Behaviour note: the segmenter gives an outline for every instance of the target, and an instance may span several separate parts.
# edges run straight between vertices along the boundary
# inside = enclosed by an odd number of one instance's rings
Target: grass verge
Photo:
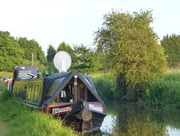
[[[149,104],[164,106],[172,107],[176,108],[180,108],[180,72],[178,71],[167,71],[162,78],[158,78],[149,84],[149,88],[146,91],[142,100],[146,103]]]
[[[63,122],[60,120],[54,119],[54,117],[50,115],[44,114],[40,112],[37,110],[32,109],[22,104],[15,101],[14,98],[8,98],[6,95],[9,93],[6,91],[2,92],[1,90],[0,95],[0,116],[7,129],[6,134],[8,136],[75,136],[79,135],[77,134],[71,129],[63,126]]]

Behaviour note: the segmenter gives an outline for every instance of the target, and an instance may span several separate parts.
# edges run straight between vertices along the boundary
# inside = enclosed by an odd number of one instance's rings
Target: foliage
[[[54,71],[56,73],[60,72],[55,68],[55,67],[53,62],[45,62],[47,63],[42,63],[46,66],[46,70],[42,72],[49,71]]]
[[[47,56],[46,57],[49,62],[53,62],[53,59],[56,53],[56,51],[54,47],[52,46],[54,45],[49,45],[49,48],[47,50]]]
[[[25,53],[26,54],[22,57],[30,61],[40,61],[41,63],[46,62],[46,59],[43,51],[42,50],[41,46],[33,39],[34,40],[27,40],[27,38],[19,38],[19,39],[18,41],[21,48],[24,49]]]
[[[98,50],[103,52],[108,67],[112,73],[114,78],[117,82],[116,86],[120,86],[117,91],[125,96],[124,99],[133,100],[137,99],[141,94],[146,87],[149,81],[153,80],[156,77],[160,75],[164,72],[166,65],[166,58],[164,54],[164,50],[162,46],[158,44],[158,37],[153,31],[152,27],[149,26],[153,21],[151,11],[141,11],[139,12],[133,12],[133,14],[127,13],[121,13],[117,11],[113,11],[105,15],[103,25],[96,33],[95,39],[98,46]]]
[[[5,71],[9,72],[13,70],[14,66],[21,64],[22,64],[23,60],[22,57],[24,54],[24,52],[19,45],[17,40],[13,37],[9,35],[11,34],[8,32],[6,32],[0,31],[0,65],[1,63],[0,67],[0,71]]]
[[[73,46],[73,50],[77,56],[76,60],[76,64],[77,65],[73,66],[73,70],[74,69],[82,73],[88,73],[88,74],[92,72],[94,70],[93,68],[92,57],[93,59],[93,54],[87,47],[82,44],[79,46],[75,45]]]
[[[172,66],[170,67],[180,65],[180,35],[175,35],[177,34],[168,35],[167,33],[166,37],[165,35],[161,41],[161,45],[165,48],[165,54],[169,57],[167,58],[169,65],[170,66]]]
[[[93,80],[97,91],[100,97],[105,101],[109,102],[113,100],[114,96],[114,92],[112,90],[112,82],[111,84],[112,78],[110,74],[105,74],[103,75],[93,77]]]
[[[65,136],[76,136],[75,132],[71,129],[64,126],[62,120],[58,120],[53,118],[55,117],[45,114],[42,113],[37,110],[31,109],[23,104],[21,103],[16,102],[14,99],[10,99],[6,101],[2,101],[1,96],[0,98],[0,115],[3,120],[3,124],[4,123],[7,128],[8,126],[7,132],[6,132],[8,136],[25,136],[23,135],[30,136],[34,135],[39,136],[58,136],[56,135]]]
[[[12,72],[8,72],[2,71],[0,73],[0,79],[3,77],[7,77],[12,78],[13,77],[13,73]]]
[[[23,38],[15,39],[14,37],[10,36],[10,34],[11,33],[7,32],[0,31],[0,63],[1,63],[0,67],[0,71],[12,72],[14,67],[18,65],[36,65],[42,70],[46,69],[42,63],[47,61],[41,47],[35,40],[27,40],[27,38]]]
[[[91,56],[92,56],[91,60],[92,58],[91,63],[91,73],[96,73],[96,72],[100,73],[104,72],[102,73],[107,73],[103,67],[104,66],[102,61],[101,57],[104,57],[102,56],[101,55],[97,50],[93,50],[92,52],[91,50],[92,54]]]
[[[167,72],[162,78],[158,78],[149,84],[148,90],[147,88],[143,98],[139,101],[142,103],[142,102],[146,104],[152,104],[162,106],[167,106],[171,107],[180,108],[180,73],[178,72]]]
[[[1,101],[6,101],[12,98],[13,98],[13,93],[11,91],[5,90],[4,91],[0,93],[0,97]]]
[[[71,56],[72,60],[73,62],[76,57],[75,52],[74,54],[72,47],[71,49],[70,45],[66,44],[67,43],[64,42],[60,43],[60,44],[57,49],[57,52],[61,51],[65,51]]]
[[[54,57],[56,53],[56,49],[52,46],[54,45],[49,45],[49,48],[47,50],[47,56],[46,57],[48,61],[46,63],[42,63],[47,67],[48,71],[53,71],[58,72],[58,71],[55,67],[53,61]]]

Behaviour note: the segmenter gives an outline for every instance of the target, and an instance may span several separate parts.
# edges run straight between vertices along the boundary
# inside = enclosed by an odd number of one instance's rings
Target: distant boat
[[[12,85],[12,79],[7,78],[3,78],[1,79],[0,80],[0,91],[9,90],[10,90],[10,89]]]

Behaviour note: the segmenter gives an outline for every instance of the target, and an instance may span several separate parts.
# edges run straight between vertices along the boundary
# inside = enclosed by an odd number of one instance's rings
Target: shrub
[[[102,99],[106,101],[110,101],[112,100],[114,95],[112,94],[114,94],[112,90],[112,78],[110,74],[103,74],[105,75],[96,76],[98,77],[93,77],[95,86],[96,86],[96,89],[99,95]]]

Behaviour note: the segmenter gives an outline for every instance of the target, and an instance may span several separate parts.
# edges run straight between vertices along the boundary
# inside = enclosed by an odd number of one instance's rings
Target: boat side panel
[[[43,87],[43,78],[37,78],[39,79],[27,80],[15,81],[13,88],[13,91],[17,99],[21,100],[27,103],[39,106],[41,100]]]

